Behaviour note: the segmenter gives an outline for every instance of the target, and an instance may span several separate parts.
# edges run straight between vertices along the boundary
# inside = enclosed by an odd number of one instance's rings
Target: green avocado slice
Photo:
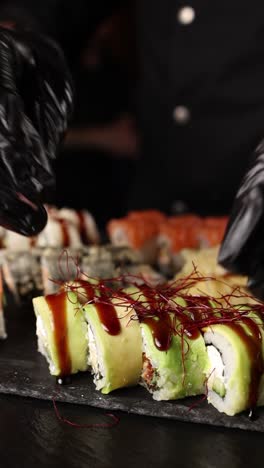
[[[62,365],[63,361],[67,360],[67,374],[73,374],[78,372],[87,370],[88,366],[88,349],[87,326],[83,311],[78,301],[76,294],[72,292],[61,292],[60,294],[45,297],[41,296],[33,299],[33,305],[37,321],[37,330],[39,350],[48,360],[51,374],[57,376],[63,375],[65,370]],[[60,308],[52,308],[48,300],[49,297],[54,297],[59,298]],[[58,327],[54,314],[59,314],[63,330]]]
[[[120,325],[120,330],[118,334],[112,335],[104,329],[96,304],[91,304],[84,307],[85,316],[89,327],[89,361],[92,366],[94,375],[94,381],[96,388],[104,394],[107,394],[116,389],[138,384],[141,373],[142,365],[142,346],[140,328],[138,320],[135,320],[135,311],[130,307],[117,305],[118,301],[113,299],[112,303],[115,309]]]

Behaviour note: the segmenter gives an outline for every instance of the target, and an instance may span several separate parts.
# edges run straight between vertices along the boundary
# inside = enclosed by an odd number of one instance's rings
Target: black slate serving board
[[[255,431],[264,432],[264,408],[257,409],[254,420],[249,419],[248,413],[230,417],[220,413],[200,397],[168,402],[158,402],[153,400],[146,390],[140,387],[118,390],[106,396],[95,390],[90,373],[84,373],[74,376],[69,384],[61,386],[56,384],[56,380],[50,376],[45,360],[37,351],[37,343],[35,333],[35,320],[33,311],[30,306],[20,308],[13,306],[6,311],[6,315],[8,338],[0,343],[0,393],[17,395],[46,400],[51,400],[88,405],[112,411],[119,410],[139,414],[196,423]]]

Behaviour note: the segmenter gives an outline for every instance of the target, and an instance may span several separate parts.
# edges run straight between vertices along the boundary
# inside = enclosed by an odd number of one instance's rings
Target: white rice
[[[90,324],[88,324],[88,329],[87,336],[89,345],[88,358],[88,366],[92,368],[92,373],[94,376],[94,383],[96,386],[96,390],[100,390],[106,385],[105,380],[105,374],[101,351],[100,351],[97,341],[96,343],[95,335]]]
[[[207,351],[211,365],[208,374],[207,388],[208,392],[208,402],[212,404],[219,412],[223,412],[229,415],[233,415],[237,412],[235,408],[237,399],[240,394],[239,384],[236,380],[231,378],[236,370],[237,362],[237,356],[234,348],[228,340],[227,338],[217,332],[215,332],[208,330],[204,335],[205,342],[207,346]],[[214,386],[214,381],[217,377],[224,384],[225,394],[222,398],[213,388]],[[232,379],[232,389],[229,384]]]

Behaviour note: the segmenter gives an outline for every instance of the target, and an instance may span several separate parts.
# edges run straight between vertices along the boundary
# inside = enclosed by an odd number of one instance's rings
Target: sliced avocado
[[[76,293],[68,292],[62,292],[58,294],[64,295],[65,299],[65,307],[63,313],[65,317],[64,322],[66,335],[66,344],[67,352],[70,363],[70,373],[74,373],[87,370],[88,366],[87,356],[88,352],[87,325],[85,320],[83,311],[77,299]],[[53,314],[57,311],[51,311],[50,305],[46,297],[42,296],[33,299],[33,304],[36,318],[41,321],[41,328],[43,332],[39,339],[42,349],[44,349],[46,356],[49,361],[51,374],[57,376],[62,374],[60,351],[58,347],[58,336],[56,339],[56,333]]]
[[[111,300],[114,306],[120,323],[120,332],[116,335],[112,335],[103,328],[95,303],[84,307],[85,314],[87,321],[91,328],[95,342],[97,356],[93,357],[101,364],[101,376],[95,376],[95,382],[97,385],[97,389],[101,389],[102,393],[106,394],[118,388],[135,385],[138,383],[141,374],[142,366],[142,346],[139,322],[135,318],[135,311],[130,307],[118,305],[119,300]]]
[[[218,394],[221,398],[224,398],[226,393],[226,389],[224,384],[223,381],[218,378],[214,378],[214,380],[212,386],[212,390]]]

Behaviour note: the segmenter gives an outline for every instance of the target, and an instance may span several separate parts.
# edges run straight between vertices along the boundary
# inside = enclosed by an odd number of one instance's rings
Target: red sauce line
[[[66,315],[67,299],[67,292],[62,292],[55,295],[50,295],[46,296],[46,300],[52,313],[53,317],[54,327],[55,341],[58,355],[59,365],[61,371],[61,375],[64,376],[71,374],[71,360],[69,352],[68,341],[68,335]]]

